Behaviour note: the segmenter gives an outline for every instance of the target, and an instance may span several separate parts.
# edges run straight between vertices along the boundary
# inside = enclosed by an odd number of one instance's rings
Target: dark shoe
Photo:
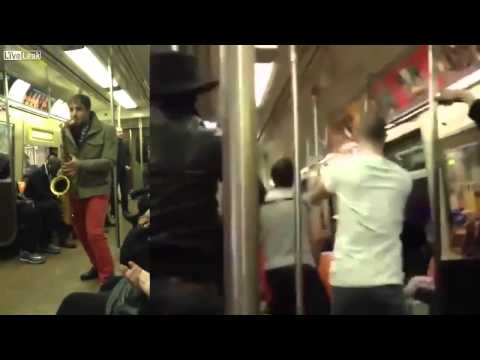
[[[90,270],[80,276],[81,281],[87,281],[97,279],[98,275],[98,274],[95,268],[92,267]]]
[[[53,244],[49,244],[47,248],[40,249],[40,253],[44,253],[56,255],[61,253],[61,248]]]
[[[43,256],[39,254],[33,253],[26,251],[20,251],[19,261],[26,263],[33,264],[42,264],[46,262],[46,258]]]
[[[68,237],[67,237],[63,239],[62,239],[59,244],[61,248],[62,247],[65,248],[74,249],[77,247],[76,243],[72,238]]]

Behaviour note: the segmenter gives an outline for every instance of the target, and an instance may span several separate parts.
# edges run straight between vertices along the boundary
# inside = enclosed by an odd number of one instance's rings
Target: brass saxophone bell
[[[50,190],[55,196],[59,197],[63,196],[69,192],[70,188],[70,181],[67,177],[63,175],[59,175],[52,180],[50,186]]]

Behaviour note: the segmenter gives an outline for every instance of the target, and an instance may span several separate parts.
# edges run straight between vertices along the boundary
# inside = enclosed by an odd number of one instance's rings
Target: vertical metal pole
[[[52,117],[51,116],[51,108],[52,104],[51,93],[51,88],[49,78],[49,68],[47,63],[46,65],[46,69],[47,87],[48,85],[47,92],[48,92],[47,97],[47,104],[48,110],[47,108],[48,118]]]
[[[329,135],[328,126],[329,125],[325,124],[324,129],[324,134],[323,138],[324,146],[325,151],[328,151],[328,148],[327,148],[329,141]]]
[[[132,186],[134,189],[138,189],[143,186],[141,186],[136,182],[136,178],[133,174],[134,174],[135,170],[138,170],[136,166],[136,148],[133,143],[133,134],[132,129],[128,129],[129,137],[129,148],[131,156],[132,161],[131,168],[132,166],[132,177],[133,175],[132,182]],[[143,176],[142,179],[143,181]]]
[[[319,128],[318,105],[318,99],[316,94],[313,94],[312,97],[313,113],[314,125],[315,147],[315,161],[320,161],[320,143]],[[323,229],[329,231],[330,231],[330,214],[331,210],[328,200],[324,200],[319,207],[320,211],[320,218],[322,219]],[[322,142],[322,147],[323,155],[325,155],[327,140],[327,127],[325,123],[325,131]],[[318,175],[320,175],[320,170],[318,167]]]
[[[2,64],[0,59],[1,68],[0,69],[0,74],[3,75],[3,81],[0,86],[4,86],[5,104],[5,112],[6,130],[8,154],[7,153],[10,163],[10,192],[11,200],[10,204],[13,204],[15,210],[16,189],[15,166],[15,161],[14,140],[12,137],[11,126],[9,114],[9,97],[8,78],[7,69],[5,69],[5,64]],[[14,242],[18,230],[17,223],[17,211],[11,211],[11,220],[13,228],[10,238],[2,239],[0,243],[3,246],[7,246]],[[0,201],[0,206],[5,206],[8,200],[3,197]],[[0,49],[3,49],[3,45]]]
[[[143,176],[144,166],[144,162],[143,153],[144,155],[143,146],[143,125],[141,117],[138,121],[139,131],[139,138],[140,160],[141,178],[141,185],[142,189],[144,185]]]
[[[373,77],[372,75],[368,75],[367,77],[366,86],[366,90],[364,98],[364,102],[363,106],[364,116],[366,117],[368,113],[369,110],[370,112],[369,104],[370,106],[369,102],[370,96],[369,97],[370,92],[370,88],[373,81]]]
[[[295,277],[296,299],[296,307],[297,315],[304,315],[303,288],[303,278],[302,269],[303,265],[302,252],[302,232],[301,209],[301,195],[300,156],[299,152],[300,148],[299,121],[298,85],[297,60],[296,45],[290,45],[290,58],[291,68],[292,90],[292,103],[293,117],[294,139],[295,176],[295,242],[296,258]]]
[[[117,106],[118,111],[117,116],[117,126],[118,128],[122,128],[121,111],[121,106],[119,103]]]
[[[429,51],[428,55],[429,65],[429,103],[432,114],[431,134],[429,134],[430,150],[430,164],[428,176],[430,184],[430,197],[433,235],[435,240],[434,244],[434,256],[437,268],[441,259],[441,247],[442,243],[441,224],[441,216],[439,196],[440,196],[439,178],[440,174],[439,169],[440,169],[439,162],[438,129],[437,106],[435,99],[435,95],[437,91],[436,82],[436,75],[434,57],[434,45],[429,45]],[[440,290],[441,288],[438,282],[440,276],[436,276],[436,288]]]
[[[314,130],[314,135],[315,149],[314,147],[315,152],[315,156],[316,160],[319,160],[320,153],[319,144],[319,139],[318,116],[317,101],[317,97],[316,95],[312,95],[313,110]]]
[[[310,165],[310,142],[307,138],[306,143],[306,152],[305,161],[305,165],[308,166]]]
[[[118,249],[121,247],[120,232],[119,216],[118,205],[118,183],[116,167],[114,164],[112,171],[113,175],[113,189],[114,187],[113,196],[113,204],[110,205],[113,206],[115,215],[115,238]],[[117,123],[115,115],[115,110],[113,93],[114,89],[114,82],[112,62],[112,48],[110,48],[110,52],[108,60],[108,66],[110,77],[110,106],[112,118],[112,123],[116,130],[118,124]]]
[[[258,189],[256,169],[256,132],[254,90],[254,47],[250,45],[221,45],[221,94],[223,129],[223,158],[224,244],[226,313],[232,315],[253,315],[259,313],[259,290],[257,258]]]
[[[132,129],[129,129],[128,132],[128,138],[130,141],[130,153],[133,154],[135,154],[135,160],[137,157],[137,149],[135,145],[133,143],[133,134]],[[132,156],[133,159],[133,155]]]
[[[5,98],[6,115],[7,139],[7,143],[9,154],[8,154],[10,161],[10,174],[13,183],[15,180],[15,170],[14,151],[11,139],[12,139],[10,119],[9,112],[9,95],[8,80],[8,76],[7,71],[3,68],[3,76],[4,80],[3,82]]]

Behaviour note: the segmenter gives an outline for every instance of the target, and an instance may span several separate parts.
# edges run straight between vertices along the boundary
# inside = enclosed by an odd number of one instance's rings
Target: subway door
[[[0,102],[0,200],[0,217],[3,223],[0,227],[0,248],[10,246],[15,240],[17,232],[16,192],[17,188],[14,171],[15,167],[14,144],[14,128],[10,121],[8,110],[8,103]],[[4,70],[2,60],[0,60],[0,95],[4,95],[7,90],[7,83],[6,74]]]
[[[453,136],[445,136],[444,124],[451,124],[464,121],[467,116],[466,106],[462,118],[455,119],[453,107],[437,106],[436,113],[441,140],[439,152],[439,160],[442,171],[440,179],[440,197],[442,220],[441,252],[437,266],[438,286],[435,313],[442,314],[480,314],[480,252],[467,246],[471,242],[478,243],[480,235],[478,231],[480,209],[475,199],[478,195],[475,189],[480,183],[479,169],[480,163],[478,156],[480,149],[480,140],[477,129]],[[465,84],[468,75],[480,70],[480,45],[435,45],[434,50],[434,75],[440,90],[453,85],[458,88],[465,88],[472,85]],[[465,222],[450,221],[459,210],[469,219]],[[474,86],[474,92],[478,93],[478,86]]]

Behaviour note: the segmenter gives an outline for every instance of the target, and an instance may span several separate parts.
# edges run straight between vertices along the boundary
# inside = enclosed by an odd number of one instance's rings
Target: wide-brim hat
[[[204,79],[200,76],[197,59],[193,56],[177,52],[160,53],[152,54],[150,68],[150,82],[151,96],[154,97],[187,93],[204,93],[210,91],[218,86],[219,82],[215,80]]]

